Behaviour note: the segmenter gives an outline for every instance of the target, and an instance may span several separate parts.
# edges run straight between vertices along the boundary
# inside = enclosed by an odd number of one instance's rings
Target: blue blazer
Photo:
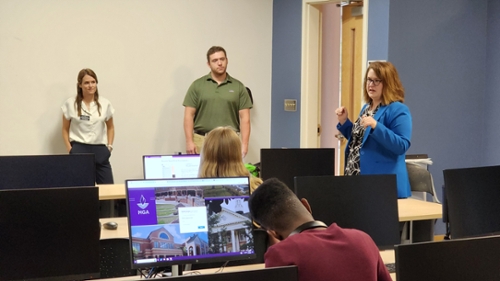
[[[397,182],[398,198],[406,198],[412,195],[405,160],[405,153],[409,149],[412,129],[412,120],[411,115],[407,106],[400,102],[394,102],[388,105],[381,106],[373,117],[377,122],[376,128],[367,127],[364,134],[361,148],[360,149],[360,162],[361,174],[396,174]],[[337,128],[348,140],[345,152],[345,159],[348,160],[349,146],[351,138],[353,124],[349,119],[342,125],[338,124]],[[368,105],[367,103],[361,110],[360,115]]]

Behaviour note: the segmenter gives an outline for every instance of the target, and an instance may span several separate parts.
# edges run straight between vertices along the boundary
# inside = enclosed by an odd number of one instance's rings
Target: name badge
[[[80,120],[85,121],[89,121],[90,120],[90,116],[82,115],[80,115]]]

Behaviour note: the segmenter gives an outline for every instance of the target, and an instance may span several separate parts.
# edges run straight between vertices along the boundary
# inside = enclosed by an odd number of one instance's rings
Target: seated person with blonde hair
[[[202,147],[199,172],[199,177],[225,177],[246,176],[250,176],[250,194],[263,182],[262,179],[256,177],[250,174],[243,162],[241,151],[241,140],[235,131],[230,127],[217,127],[209,132],[206,136]]]

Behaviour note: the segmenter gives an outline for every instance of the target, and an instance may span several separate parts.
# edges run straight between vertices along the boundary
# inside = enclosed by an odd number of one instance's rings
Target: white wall
[[[213,45],[222,45],[228,53],[228,72],[252,89],[255,105],[251,112],[252,130],[249,153],[244,162],[259,162],[260,148],[270,147],[271,56],[272,40],[272,0],[93,0],[87,1],[65,0],[0,0],[0,155],[29,155],[66,153],[61,136],[62,114],[60,107],[66,98],[76,96],[76,78],[80,69],[89,67],[98,74],[100,95],[110,100],[115,108],[115,122],[116,134],[111,162],[116,183],[122,183],[125,179],[142,177],[142,154],[168,154],[185,150],[182,122],[184,94],[193,80],[209,72],[206,62],[206,51]]]

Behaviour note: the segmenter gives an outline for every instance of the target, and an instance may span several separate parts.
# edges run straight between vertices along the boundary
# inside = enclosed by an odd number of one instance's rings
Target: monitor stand
[[[164,272],[160,275],[163,277],[169,277],[182,276],[183,271],[181,266],[177,265],[172,265],[171,268],[171,272]]]
[[[171,268],[171,274],[172,272],[171,276],[181,276],[183,271],[181,266],[177,265],[172,265]]]

